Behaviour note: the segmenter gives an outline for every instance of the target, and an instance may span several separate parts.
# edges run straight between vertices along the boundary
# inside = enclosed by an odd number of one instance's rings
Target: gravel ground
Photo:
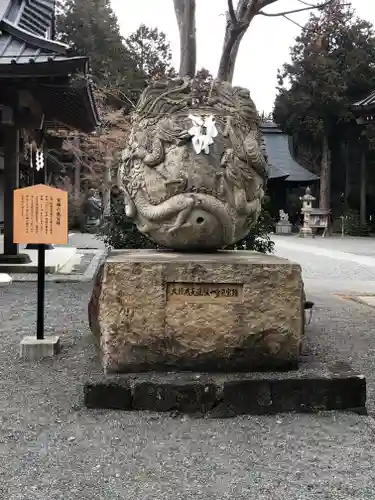
[[[373,499],[375,495],[375,482],[373,476],[375,426],[370,425],[373,419],[350,414],[286,415],[271,417],[246,417],[227,420],[200,420],[162,415],[86,410],[81,406],[82,384],[88,375],[85,361],[96,354],[87,328],[86,311],[91,284],[47,284],[46,334],[61,334],[64,350],[57,359],[34,364],[18,359],[19,342],[23,336],[35,333],[35,283],[14,283],[9,287],[0,289],[1,350],[0,357],[0,498],[6,500],[123,500],[229,499],[238,500]],[[351,359],[354,366],[363,370],[369,380],[370,408],[374,408],[372,387],[375,370],[375,341],[372,336],[375,324],[373,310],[368,307],[333,297],[324,300],[314,295],[318,307],[308,337],[306,351],[319,359]]]
[[[335,252],[344,252],[353,253],[353,257],[375,253],[375,238],[323,238],[305,239],[290,237],[274,236],[276,244],[276,255],[299,263],[302,268],[307,297],[315,302],[315,306],[312,323],[308,331],[308,337],[305,349],[306,353],[317,356],[320,360],[329,361],[334,359],[341,360],[349,360],[353,367],[366,375],[368,383],[368,409],[375,417],[375,340],[373,334],[375,327],[375,309],[365,305],[359,304],[345,298],[339,298],[346,295],[353,297],[359,294],[375,294],[375,267],[358,264],[356,261],[340,260],[339,254],[334,258]],[[318,247],[333,250],[332,257],[314,254],[314,247]],[[292,242],[294,238],[295,248],[284,248],[277,242]],[[312,252],[299,251],[299,246],[312,247]],[[359,253],[362,244],[363,253]]]
[[[375,293],[375,259],[371,256],[375,251],[375,238],[351,238],[342,242],[337,238],[324,238],[304,239],[292,236],[291,237],[273,236],[275,243],[275,255],[291,260],[300,264],[303,271],[303,276],[307,290],[319,294],[332,294],[339,293],[358,294]],[[331,256],[315,254],[320,249],[331,251]],[[368,265],[362,262],[362,259],[369,260]],[[363,253],[360,253],[361,244],[363,240]],[[346,252],[344,261],[341,252]],[[353,261],[349,260],[352,255]]]
[[[309,246],[350,253],[363,256],[375,256],[375,235],[368,237],[357,237],[345,236],[343,239],[339,234],[323,238],[318,236],[314,238],[300,238],[296,235],[272,235],[272,239],[277,243],[279,241],[284,241],[293,242],[299,245]]]

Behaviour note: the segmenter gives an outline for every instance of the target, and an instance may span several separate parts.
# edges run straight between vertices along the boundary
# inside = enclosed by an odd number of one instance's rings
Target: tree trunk
[[[218,80],[225,81],[232,83],[236,60],[242,39],[255,16],[265,7],[276,2],[278,0],[239,0],[235,12],[233,6],[233,0],[228,0],[228,8],[226,28],[223,47],[217,76]]]
[[[258,11],[257,6],[257,1],[239,0],[235,13],[234,10],[232,1],[228,2],[231,7],[231,11],[227,13],[227,20],[222,53],[219,64],[219,68],[217,78],[222,81],[226,81],[232,83],[236,60],[242,39],[248,28],[252,20]]]
[[[182,77],[188,76],[192,78],[195,76],[196,66],[196,36],[195,13],[196,7],[195,0],[174,0],[174,6],[179,29],[180,39],[180,63],[179,76]]]
[[[365,225],[367,221],[367,209],[366,205],[367,189],[367,168],[366,155],[366,151],[363,147],[361,154],[361,167],[360,190],[360,219],[361,225]]]
[[[264,13],[262,9],[277,2],[279,0],[239,0],[235,11],[233,5],[233,0],[227,0],[228,6],[227,21],[223,47],[218,72],[217,79],[223,81],[232,82],[236,60],[240,44],[243,37],[255,16],[259,14],[262,14],[274,17],[284,16],[302,11],[312,10],[316,8],[320,8],[334,1],[335,0],[328,0],[322,4],[313,5],[305,2],[306,6],[299,9],[269,14]]]
[[[223,49],[222,54],[219,65],[218,76],[217,75],[218,80],[225,81],[232,83],[234,74],[235,65],[241,41],[246,31],[244,28],[242,31],[231,33],[231,27],[227,28],[227,32],[225,37]],[[227,21],[230,23],[230,20]]]
[[[321,170],[320,177],[320,194],[319,207],[322,209],[329,210],[331,202],[330,197],[331,185],[331,155],[329,147],[328,138],[326,134],[323,136],[322,149]]]
[[[343,161],[345,168],[344,201],[344,205],[345,209],[348,209],[350,190],[350,169],[349,148],[349,142],[346,142],[342,144]]]
[[[103,215],[106,217],[110,215],[111,211],[111,168],[112,158],[108,153],[105,158],[104,184],[103,195]]]

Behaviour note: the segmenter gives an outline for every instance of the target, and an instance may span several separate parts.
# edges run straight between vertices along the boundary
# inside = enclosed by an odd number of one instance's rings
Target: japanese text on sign
[[[65,244],[68,242],[68,207],[67,194],[65,191],[44,185],[38,185],[30,187],[19,189],[14,192],[14,243]]]

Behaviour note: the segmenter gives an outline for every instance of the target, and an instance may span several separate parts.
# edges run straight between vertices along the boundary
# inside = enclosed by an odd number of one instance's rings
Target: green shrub
[[[234,248],[237,249],[242,249],[251,250],[266,254],[273,253],[274,249],[274,243],[271,239],[271,235],[274,229],[274,221],[270,214],[263,206],[259,219],[249,234],[241,241],[236,244]]]
[[[361,224],[361,219],[358,211],[354,210],[347,210],[342,217],[337,217],[333,220],[331,229],[333,233],[342,233],[342,225],[344,222],[344,233],[348,236],[369,236],[371,232],[370,224]]]
[[[84,204],[85,198],[83,194],[78,196],[68,191],[68,220],[69,230],[78,230],[82,231],[84,227]]]
[[[104,218],[103,222],[99,228],[98,233],[98,237],[105,243],[106,247],[116,249],[149,249],[156,248],[156,245],[139,232],[136,226],[130,219],[126,217],[124,204],[121,196],[111,198],[111,212],[110,216]]]
[[[368,223],[362,224],[360,220],[360,215],[358,211],[354,210],[349,210],[344,213],[344,234],[351,236],[370,236],[370,226]],[[333,232],[342,232],[342,223],[341,218],[334,220],[333,227]]]

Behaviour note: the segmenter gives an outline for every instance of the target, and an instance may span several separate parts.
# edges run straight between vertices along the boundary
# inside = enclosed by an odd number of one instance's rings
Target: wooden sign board
[[[68,194],[66,191],[41,184],[33,186],[14,190],[14,210],[13,233],[13,242],[19,244],[68,244]]]

